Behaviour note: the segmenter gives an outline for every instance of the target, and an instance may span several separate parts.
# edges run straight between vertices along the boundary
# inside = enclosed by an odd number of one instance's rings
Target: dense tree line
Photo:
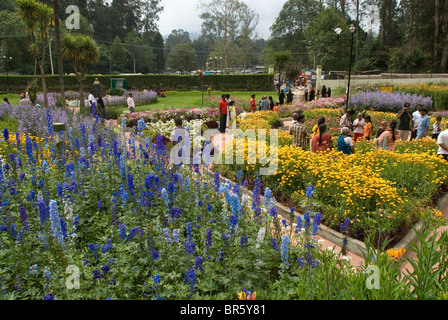
[[[192,70],[217,69],[226,71],[235,68],[245,69],[254,65],[277,66],[278,52],[289,52],[285,70],[293,72],[320,64],[326,70],[342,71],[348,68],[350,56],[350,24],[355,25],[353,61],[355,71],[420,72],[447,72],[448,56],[448,0],[287,0],[271,27],[271,38],[261,39],[255,31],[259,21],[256,7],[248,7],[244,2],[237,0],[201,0],[197,8],[202,24],[202,34],[193,41],[187,30],[176,29],[164,40],[157,27],[158,17],[163,8],[163,0],[38,0],[51,7],[58,3],[61,34],[83,34],[91,36],[99,46],[100,56],[89,72],[99,74],[122,73],[163,73],[168,67],[172,71],[188,72]],[[0,70],[25,74],[41,74],[38,58],[29,52],[29,38],[25,31],[26,27],[18,16],[16,0],[1,0],[0,5],[0,57],[14,57],[10,60],[3,59]],[[42,66],[47,74],[58,73],[57,50],[54,27],[50,31],[48,52]],[[80,28],[68,30],[64,22],[70,14],[65,9],[74,3],[80,10]],[[64,73],[74,72],[71,64],[65,59],[62,66]],[[340,27],[342,31],[339,36],[333,31]]]

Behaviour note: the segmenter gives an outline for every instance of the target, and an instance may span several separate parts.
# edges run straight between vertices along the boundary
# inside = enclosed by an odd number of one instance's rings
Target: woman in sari
[[[229,100],[229,104],[227,108],[227,127],[231,130],[235,130],[236,128],[237,121],[236,120],[236,109],[234,105],[235,103],[235,101],[231,100],[230,102]]]
[[[320,124],[318,130],[319,128],[319,134],[314,136],[311,141],[311,152],[316,152],[318,151],[325,152],[328,150],[332,150],[333,148],[332,137],[330,133],[326,132],[327,128],[328,127],[324,124]]]

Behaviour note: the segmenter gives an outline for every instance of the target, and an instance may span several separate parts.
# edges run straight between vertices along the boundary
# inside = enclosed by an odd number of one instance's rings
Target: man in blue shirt
[[[427,108],[421,108],[420,113],[422,117],[421,118],[418,124],[417,129],[417,138],[415,139],[420,139],[426,136],[427,135],[430,124],[430,119],[428,115],[427,114],[428,111]]]

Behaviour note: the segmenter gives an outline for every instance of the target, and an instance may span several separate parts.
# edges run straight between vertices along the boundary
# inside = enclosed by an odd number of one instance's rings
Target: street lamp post
[[[348,109],[350,94],[351,75],[352,63],[352,57],[354,38],[354,32],[356,31],[356,27],[352,24],[349,29],[349,30],[351,33],[350,55],[349,58],[349,68],[348,81],[348,85],[346,93],[347,94],[346,101],[346,105],[345,109],[347,110]],[[340,33],[341,35],[342,30],[341,28],[337,28],[334,30],[338,37],[339,38]]]
[[[349,60],[350,58],[349,65],[349,69],[348,82],[347,93],[346,106],[346,110],[348,109],[350,93],[350,84],[351,76],[352,60],[352,55],[354,39],[354,33],[356,29],[354,26],[355,25],[351,25],[350,29],[349,29],[351,33],[351,38],[350,55]]]
[[[9,83],[8,70],[7,63],[12,61],[12,57],[3,56],[4,61],[5,65],[5,69],[7,81],[7,91],[9,94]]]

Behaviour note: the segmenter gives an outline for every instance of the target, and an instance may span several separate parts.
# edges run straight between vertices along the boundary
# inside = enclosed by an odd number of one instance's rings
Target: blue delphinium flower
[[[277,241],[276,242],[275,238],[271,238],[270,240],[271,242],[271,246],[273,250],[278,251],[279,249]]]
[[[273,219],[277,218],[278,214],[277,212],[277,208],[276,207],[272,207],[269,212],[270,215]]]
[[[135,189],[134,184],[133,175],[132,173],[128,173],[127,178],[127,182],[129,190],[131,194],[131,195],[135,196]]]
[[[162,188],[161,192],[163,200],[164,200],[166,205],[167,205],[168,208],[170,208],[170,202],[168,194],[166,189],[164,188]]]
[[[242,234],[241,236],[240,243],[241,247],[245,247],[243,246],[247,243],[248,239],[246,234]]]
[[[197,277],[196,272],[194,267],[186,272],[184,279],[185,283],[189,284],[191,292],[190,296],[188,297],[191,297],[194,291],[194,287],[197,281]]]
[[[185,249],[188,255],[190,255],[194,254],[195,250],[195,244],[194,242],[190,242],[187,238],[187,240],[185,244]]]
[[[207,247],[211,247],[212,245],[212,229],[210,228],[207,229],[206,240],[206,245]]]
[[[313,193],[314,189],[315,188],[311,185],[308,185],[306,191],[306,195],[307,199],[310,199]]]
[[[47,123],[48,133],[50,137],[53,133],[53,122],[51,113],[51,109],[47,109],[46,114]]]
[[[302,227],[302,218],[299,216],[297,216],[297,224],[295,232],[298,233],[296,232],[301,232],[302,230],[301,231]]]
[[[54,296],[52,292],[48,293],[48,294],[44,296],[44,300],[54,300]]]
[[[101,271],[98,269],[94,269],[96,270],[93,270],[94,275],[94,279],[99,279],[103,277],[103,275],[101,275]]]
[[[63,235],[61,229],[60,217],[59,216],[57,202],[54,200],[50,200],[50,216],[51,226],[53,233],[54,236],[59,239],[60,243],[63,244]]]
[[[219,191],[220,179],[219,180],[220,173],[216,171],[214,174],[214,184],[215,188],[214,191],[217,192]]]
[[[105,253],[113,248],[112,240],[111,239],[107,239],[107,243],[103,245],[101,249],[102,253]]]
[[[34,158],[33,153],[34,155],[33,149],[33,145],[31,140],[28,134],[27,134],[25,142],[25,145],[26,153],[30,163],[32,163],[34,162]]]
[[[201,256],[197,256],[195,260],[195,268],[198,269],[202,272],[203,270],[203,265],[202,267],[203,260]]]
[[[37,270],[38,265],[37,264],[33,264],[35,265],[29,267],[30,273],[30,275],[37,275],[38,271]]]
[[[9,141],[9,132],[7,128],[5,128],[3,132],[4,134],[4,139],[5,141]]]
[[[257,176],[255,179],[254,183],[253,196],[252,208],[254,209],[260,205],[260,201],[261,183],[261,179]]]
[[[267,212],[269,212],[270,208],[271,200],[272,193],[270,188],[266,187],[265,189],[264,200],[264,204]]]
[[[103,275],[106,275],[110,270],[110,266],[107,264],[106,264],[102,267],[103,273]]]
[[[126,238],[126,225],[122,224],[120,226],[120,236],[124,241]]]
[[[289,267],[289,263],[288,258],[289,258],[288,254],[289,238],[287,235],[283,235],[282,237],[281,248],[281,255],[283,263],[283,269],[287,268]]]
[[[58,197],[62,197],[63,195],[63,187],[61,183],[57,183],[56,187],[58,195]]]
[[[152,253],[153,260],[157,260],[159,257],[159,253],[155,248],[154,250],[153,248]]]
[[[190,241],[192,241],[192,236],[191,231],[192,233],[192,228],[193,222],[189,221],[191,222],[188,222],[186,226],[187,238]]]
[[[179,242],[180,229],[174,229],[173,232],[173,238],[176,243],[180,243]]]
[[[321,222],[322,214],[317,212],[314,218],[312,230],[312,235],[315,236],[317,235],[317,233],[319,226]]]
[[[306,211],[304,215],[304,227],[307,231],[310,226],[310,215],[308,211]]]
[[[164,234],[165,238],[165,241],[171,244],[172,242],[171,236],[170,233],[170,229],[166,227],[167,228],[163,228],[162,230]]]
[[[20,213],[20,218],[22,222],[22,224],[25,230],[27,230],[29,229],[29,225],[27,219],[27,213],[25,207],[21,206],[19,211]]]

